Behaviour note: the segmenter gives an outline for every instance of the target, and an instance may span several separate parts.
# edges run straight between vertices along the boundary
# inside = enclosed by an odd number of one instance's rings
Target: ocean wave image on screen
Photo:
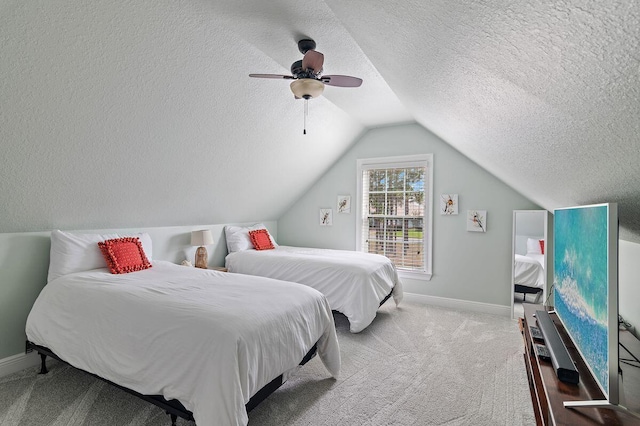
[[[608,390],[608,300],[607,213],[606,207],[599,206],[591,208],[560,210],[555,213],[555,239],[557,243],[554,249],[554,307],[563,324],[603,389]]]
[[[575,343],[580,349],[582,355],[588,362],[593,373],[602,386],[606,389],[608,381],[608,340],[607,325],[593,317],[589,305],[573,290],[573,286],[569,286],[569,291],[563,292],[561,289],[556,300],[555,311],[562,317],[565,328],[570,330]]]

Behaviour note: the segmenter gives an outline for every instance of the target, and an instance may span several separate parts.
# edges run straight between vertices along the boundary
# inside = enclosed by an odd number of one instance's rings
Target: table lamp
[[[205,245],[211,245],[214,243],[212,235],[210,230],[200,230],[196,231],[192,231],[191,236],[191,246],[199,246],[195,254],[195,267],[205,269],[207,269],[208,255]]]

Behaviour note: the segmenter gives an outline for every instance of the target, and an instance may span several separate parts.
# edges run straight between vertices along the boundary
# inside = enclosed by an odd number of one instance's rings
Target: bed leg
[[[171,419],[171,426],[176,426],[177,416],[176,414],[170,414],[168,411],[167,414],[169,414]]]
[[[39,353],[39,354],[41,358],[41,369],[39,373],[40,374],[47,374],[48,372],[46,365],[46,355],[42,353]]]

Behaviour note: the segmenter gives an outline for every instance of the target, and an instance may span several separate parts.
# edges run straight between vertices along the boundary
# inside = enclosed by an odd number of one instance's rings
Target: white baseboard
[[[36,351],[26,354],[19,354],[8,357],[0,360],[0,378],[5,376],[22,370],[27,368],[34,367],[40,364],[40,358]]]
[[[404,295],[404,300],[427,305],[432,305],[454,309],[485,313],[502,316],[511,317],[511,308],[507,306],[484,303],[464,300],[439,297],[405,292]]]

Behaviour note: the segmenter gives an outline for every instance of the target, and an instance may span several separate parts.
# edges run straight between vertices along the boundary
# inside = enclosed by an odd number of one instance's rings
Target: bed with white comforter
[[[515,254],[514,265],[514,284],[533,288],[535,289],[540,288],[540,289],[544,288],[545,282],[544,259],[544,255],[529,253],[526,255]]]
[[[326,296],[332,309],[343,313],[349,320],[351,333],[360,332],[374,320],[381,301],[392,292],[396,304],[400,303],[403,296],[402,287],[395,266],[387,257],[375,254],[353,251],[295,247],[279,245],[270,250],[256,250],[250,249],[230,252],[226,257],[225,262],[229,272],[261,276],[299,283],[312,287]]]
[[[145,395],[162,395],[167,399],[177,399],[193,414],[198,426],[246,425],[248,421],[245,405],[254,393],[282,373],[293,371],[313,344],[318,342],[318,354],[331,375],[336,377],[340,368],[340,356],[331,309],[325,297],[315,289],[271,279],[185,267],[155,260],[151,269],[120,275],[111,274],[107,269],[96,269],[64,275],[49,282],[38,297],[28,317],[26,331],[29,341],[48,348],[61,358],[72,365]]]

